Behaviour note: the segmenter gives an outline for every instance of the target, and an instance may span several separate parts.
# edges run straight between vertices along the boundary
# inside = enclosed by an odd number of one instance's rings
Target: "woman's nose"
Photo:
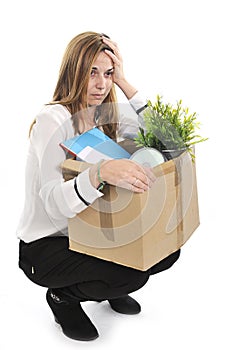
[[[99,75],[96,82],[96,87],[99,89],[104,89],[105,87],[105,80],[103,76]]]

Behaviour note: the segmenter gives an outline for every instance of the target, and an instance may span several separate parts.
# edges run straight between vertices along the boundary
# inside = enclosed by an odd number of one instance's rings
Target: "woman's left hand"
[[[119,84],[120,81],[125,80],[125,78],[123,68],[123,62],[117,43],[116,43],[109,39],[103,36],[102,38],[103,42],[107,45],[112,49],[114,53],[113,53],[109,50],[106,49],[105,52],[112,60],[114,65],[114,69],[113,80],[116,84]]]
[[[123,91],[128,99],[132,98],[138,90],[128,82],[125,77],[123,69],[123,61],[117,43],[116,43],[109,39],[103,36],[102,38],[103,42],[107,45],[112,49],[114,53],[113,53],[109,50],[105,49],[105,53],[112,59],[114,66],[113,82],[117,84],[119,88]]]

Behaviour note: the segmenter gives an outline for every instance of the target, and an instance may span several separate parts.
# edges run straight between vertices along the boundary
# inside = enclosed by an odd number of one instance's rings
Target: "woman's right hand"
[[[100,175],[101,179],[109,184],[128,189],[134,192],[138,193],[142,193],[150,188],[156,179],[151,168],[141,166],[141,165],[131,160],[125,159],[121,159],[117,160],[107,160],[102,163],[100,167]],[[97,169],[95,164],[90,171],[90,177],[93,184],[96,188],[98,186]]]

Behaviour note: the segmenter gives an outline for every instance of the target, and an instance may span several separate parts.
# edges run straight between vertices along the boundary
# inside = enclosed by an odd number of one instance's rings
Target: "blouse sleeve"
[[[31,143],[34,148],[38,161],[40,179],[39,188],[39,195],[44,205],[44,207],[48,215],[53,219],[60,219],[63,217],[73,217],[77,213],[82,211],[87,207],[77,194],[74,187],[74,179],[65,182],[62,175],[61,164],[66,158],[65,151],[61,148],[60,143],[66,139],[72,137],[72,126],[70,118],[64,118],[64,112],[51,110],[40,114],[37,119],[32,131],[31,139]],[[82,198],[85,198],[85,201],[91,204],[99,197],[104,195],[92,186],[89,177],[89,170],[87,170],[76,177],[77,188]]]
[[[147,107],[147,101],[145,97],[138,92],[129,100],[129,104],[120,104],[120,114],[119,137],[120,137],[132,139],[137,135],[139,128],[139,126],[145,129],[143,119],[143,112]]]

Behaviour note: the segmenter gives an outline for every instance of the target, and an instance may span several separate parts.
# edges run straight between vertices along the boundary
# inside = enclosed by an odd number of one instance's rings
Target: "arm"
[[[65,112],[63,106],[56,107],[52,106],[38,116],[37,121],[33,128],[31,136],[31,144],[38,160],[38,167],[37,171],[39,172],[40,182],[35,190],[42,202],[45,210],[51,219],[62,219],[65,217],[72,217],[77,213],[83,210],[87,207],[77,194],[75,188],[74,179],[65,182],[63,178],[60,166],[66,157],[65,153],[59,144],[64,140],[73,136],[72,123],[68,115],[64,116]],[[77,188],[80,195],[89,203],[91,203],[103,194],[95,189],[90,181],[89,169],[78,176],[76,180]]]
[[[116,159],[112,160],[107,160],[102,162],[101,165],[96,164],[90,168],[89,176],[92,183],[95,188],[100,184],[99,180],[101,177],[101,182],[104,181],[111,185],[113,185],[124,188],[137,193],[142,193],[150,188],[156,179],[151,169],[140,165],[135,162],[128,159]]]
[[[119,160],[112,160],[103,162],[101,166],[101,178],[108,183],[117,186],[129,189],[134,192],[142,193],[150,188],[155,180],[155,177],[151,169],[143,167],[133,161],[126,159],[121,159]],[[109,50],[105,50],[105,53],[112,59],[114,66],[113,80],[123,92],[128,99],[133,108],[139,116],[139,124],[144,123],[140,115],[140,114],[148,103],[138,95],[137,89],[130,84],[124,76],[122,58],[116,43],[105,37],[101,39],[112,49],[114,53]],[[135,120],[123,120],[123,126],[124,132],[132,133],[133,129],[135,132]],[[94,183],[96,178],[94,169],[90,174],[91,181]]]
[[[144,128],[143,117],[142,113],[147,106],[147,100],[139,94],[136,88],[129,83],[125,77],[123,67],[123,62],[117,43],[114,42],[107,38],[103,37],[102,39],[104,43],[108,45],[112,49],[114,53],[109,50],[105,50],[105,53],[112,59],[114,66],[114,71],[113,80],[116,85],[120,88],[128,99],[130,104],[139,117],[138,120],[134,117],[126,117],[130,113],[123,113],[123,117],[120,121],[120,123],[119,136],[124,135],[133,135],[137,134],[138,128],[138,124]]]
[[[114,52],[113,54],[110,50],[105,50],[105,53],[112,59],[114,66],[114,72],[113,79],[114,83],[118,85],[118,86],[123,92],[128,99],[130,99],[136,94],[137,90],[136,88],[129,83],[125,77],[123,69],[123,64],[122,59],[117,43],[116,43],[109,39],[105,37],[102,38],[102,39],[104,43],[108,45]]]
[[[79,212],[87,208],[86,202],[91,203],[104,194],[96,189],[99,184],[97,173],[97,165],[95,164],[89,169],[81,173],[76,179],[76,189],[75,186],[75,179],[64,182],[60,166],[66,157],[64,152],[60,145],[63,140],[73,136],[73,129],[72,123],[69,117],[64,118],[64,111],[57,111],[55,112],[50,110],[40,114],[31,134],[31,144],[38,160],[38,165],[31,164],[31,167],[38,167],[40,182],[34,185],[33,191],[35,196],[39,196],[43,204],[44,209],[51,220],[59,220],[75,216]],[[103,162],[101,166],[100,173],[101,178],[110,184],[126,188],[135,192],[143,192],[148,189],[153,179],[153,175],[150,170],[146,170],[132,161],[126,159]],[[80,196],[76,195],[78,190]],[[81,198],[85,199],[84,203]]]

